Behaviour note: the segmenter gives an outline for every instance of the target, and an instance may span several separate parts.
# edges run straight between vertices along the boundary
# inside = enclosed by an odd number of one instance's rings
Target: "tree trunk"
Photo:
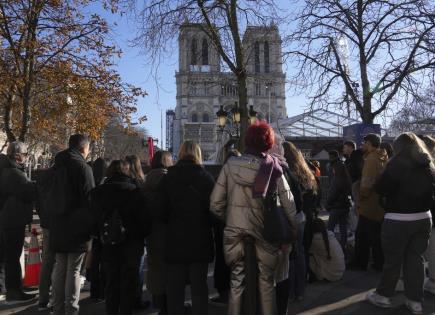
[[[31,95],[31,90],[30,81],[25,87],[23,93],[23,98],[22,103],[23,107],[22,111],[21,128],[19,138],[20,141],[25,142],[29,129],[30,125],[31,113],[30,109],[31,99],[30,101]]]
[[[248,112],[248,108],[247,85],[247,77],[245,72],[243,72],[237,76],[238,87],[239,101],[239,105],[241,114],[240,131],[240,136],[238,146],[239,152],[243,152],[245,148],[245,142],[244,142],[246,131],[248,127],[248,118],[249,120]]]
[[[12,129],[12,106],[15,98],[13,94],[11,92],[6,99],[6,100],[4,108],[4,115],[3,119],[4,121],[4,129],[7,136],[8,142],[12,142],[16,141],[16,137]]]
[[[373,118],[371,102],[372,97],[372,93],[370,90],[370,82],[368,77],[367,64],[367,60],[365,48],[364,30],[363,11],[363,0],[358,0],[358,27],[359,55],[359,62],[361,79],[362,87],[363,107],[362,111],[361,116],[363,123],[369,124],[373,123]]]

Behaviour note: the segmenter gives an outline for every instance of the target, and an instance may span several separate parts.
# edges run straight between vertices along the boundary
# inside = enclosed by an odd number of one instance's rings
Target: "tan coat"
[[[360,186],[358,204],[358,213],[366,218],[377,221],[382,221],[384,216],[384,211],[379,202],[379,195],[374,191],[373,186],[385,167],[388,158],[384,150],[379,149],[368,153],[365,157]]]
[[[278,258],[281,253],[279,247],[265,241],[262,234],[264,223],[262,199],[252,199],[252,187],[261,163],[260,159],[251,155],[244,155],[240,157],[233,157],[223,167],[211,196],[211,211],[227,223],[224,232],[224,250],[225,260],[232,270],[231,287],[228,315],[239,315],[241,311],[242,297],[244,286],[244,237],[249,236],[254,237],[259,271],[259,282],[260,302],[263,315],[271,315],[274,307],[273,299],[274,287],[274,277],[275,271],[278,266]],[[289,186],[283,175],[278,181],[278,189],[279,199],[288,219],[294,223],[296,209]]]

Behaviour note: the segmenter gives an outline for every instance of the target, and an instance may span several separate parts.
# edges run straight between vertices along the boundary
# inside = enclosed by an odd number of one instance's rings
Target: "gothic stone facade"
[[[236,79],[231,72],[223,71],[221,58],[199,25],[195,24],[185,24],[180,27],[179,40],[179,70],[176,74],[177,96],[177,102],[173,124],[173,152],[177,153],[182,142],[186,140],[193,140],[200,143],[205,159],[216,151],[218,139],[221,136],[216,125],[216,113],[222,104],[228,111],[238,99]],[[252,105],[258,113],[259,118],[265,119],[273,123],[278,119],[286,117],[285,96],[285,75],[282,68],[281,39],[276,26],[261,27],[249,26],[243,37],[243,42],[247,57],[246,63],[248,72],[248,105]]]

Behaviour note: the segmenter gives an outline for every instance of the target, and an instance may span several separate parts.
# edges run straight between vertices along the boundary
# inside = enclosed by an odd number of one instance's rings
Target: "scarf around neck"
[[[278,159],[275,157],[266,153],[255,153],[247,151],[246,153],[254,155],[261,158],[261,164],[258,172],[254,181],[253,190],[253,198],[264,198],[268,192],[274,192],[277,188],[277,183],[278,179],[282,176],[283,172],[282,168]]]

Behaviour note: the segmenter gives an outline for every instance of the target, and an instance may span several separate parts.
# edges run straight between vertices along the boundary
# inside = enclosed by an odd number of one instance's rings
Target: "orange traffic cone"
[[[37,237],[38,233],[37,233],[36,229],[32,229],[28,260],[25,269],[25,275],[23,285],[26,287],[30,287],[39,285],[39,278],[41,266],[41,258],[39,248],[39,243]]]

